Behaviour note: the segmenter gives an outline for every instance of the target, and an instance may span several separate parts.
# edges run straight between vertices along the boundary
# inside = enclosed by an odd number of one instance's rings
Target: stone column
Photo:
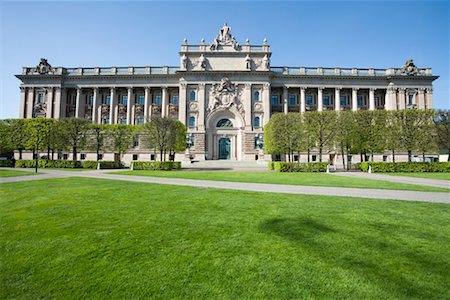
[[[66,117],[67,115],[67,106],[68,90],[65,88],[61,88],[61,94],[60,107],[61,105],[60,113],[60,117]]]
[[[204,131],[205,129],[205,117],[204,113],[205,109],[205,85],[204,83],[200,83],[198,86],[198,105],[199,109],[198,120],[198,130],[200,131]]]
[[[420,109],[425,109],[425,89],[421,88],[418,91],[418,103],[417,108]]]
[[[52,118],[53,112],[53,87],[51,87],[47,89],[48,93],[47,94],[47,107],[46,118]]]
[[[127,93],[128,91],[127,98],[127,125],[133,124],[132,120],[131,119],[132,104],[133,98],[133,89],[132,87],[128,87]]]
[[[33,118],[33,114],[34,98],[34,87],[30,87],[29,89],[28,87],[27,107],[26,118]]]
[[[317,110],[319,111],[323,111],[323,87],[318,87],[318,103]]]
[[[61,104],[62,98],[62,88],[58,87],[56,87],[55,90],[55,102],[54,113],[54,117],[55,119],[59,119],[61,116]]]
[[[269,122],[270,116],[270,108],[271,110],[270,103],[270,85],[271,84],[267,83],[263,85],[262,96],[264,113],[263,118],[263,126],[267,124]]]
[[[369,91],[369,110],[375,110],[375,90],[374,88],[370,88]]]
[[[336,111],[340,111],[340,92],[341,88],[337,87],[336,89],[335,87],[335,109]]]
[[[77,118],[81,118],[82,95],[82,91],[81,88],[77,88],[76,101],[75,117]]]
[[[248,83],[246,85],[245,83],[244,97],[243,101],[245,113],[245,129],[247,130],[251,130],[253,124],[252,115],[252,92],[251,88],[252,84]]]
[[[385,102],[385,110],[396,110],[396,89],[393,83],[390,83],[386,91]]]
[[[433,92],[432,88],[427,88],[426,91],[426,102],[425,100],[426,105],[426,109],[432,109],[433,107]]]
[[[186,125],[186,87],[187,87],[186,83],[180,83],[179,90],[179,112],[178,110],[179,116],[179,121]]]
[[[306,111],[306,104],[305,100],[306,102],[305,93],[306,87],[300,87],[300,112],[302,112],[302,113]]]
[[[161,117],[167,117],[168,115],[168,91],[166,86],[164,86],[162,87],[161,104]]]
[[[399,110],[403,110],[406,109],[405,92],[405,88],[399,88],[398,93],[398,106]]]
[[[145,87],[144,105],[144,123],[147,123],[147,120],[150,118],[149,113],[150,91],[150,87]]]
[[[285,85],[283,88],[283,110],[284,114],[287,114],[288,112],[288,89]]]
[[[358,110],[357,95],[358,88],[353,88],[352,91],[352,111],[356,111]]]
[[[26,114],[25,110],[26,92],[26,88],[24,87],[20,87],[20,103],[19,118],[25,118]]]
[[[115,120],[116,112],[115,114],[116,108],[116,91],[115,87],[112,87],[110,90],[110,117],[109,124],[115,124]]]
[[[92,121],[94,124],[99,123],[100,123],[97,118],[98,118],[98,110],[99,106],[98,104],[99,92],[98,87],[94,87],[93,89],[93,93],[92,116]]]

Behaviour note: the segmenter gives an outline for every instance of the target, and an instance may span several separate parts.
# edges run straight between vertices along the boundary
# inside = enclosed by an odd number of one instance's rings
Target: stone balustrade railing
[[[371,68],[367,69],[353,68],[325,68],[319,67],[315,68],[307,67],[271,67],[270,70],[275,73],[283,75],[311,75],[346,76],[381,76],[400,75],[404,75],[401,68],[375,69]],[[417,71],[417,75],[432,75],[432,68],[418,68]]]
[[[256,52],[261,53],[270,52],[270,46],[268,45],[255,45],[243,44],[245,45],[240,45],[240,47],[238,51],[245,52],[251,52],[255,53]],[[181,52],[202,52],[211,51],[210,49],[210,45],[208,44],[193,45],[183,44],[181,47]],[[211,50],[214,51],[216,50]]]
[[[61,75],[74,76],[117,75],[141,75],[160,74],[164,75],[171,74],[175,74],[179,69],[179,67],[169,66],[165,66],[161,67],[115,67],[101,68],[97,67],[93,68],[52,68],[46,75]],[[35,68],[31,68],[25,67],[22,73],[24,75],[39,75]]]

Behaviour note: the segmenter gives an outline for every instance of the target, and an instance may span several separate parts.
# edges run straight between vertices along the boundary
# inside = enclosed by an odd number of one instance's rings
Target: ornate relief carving
[[[36,66],[35,71],[36,72],[42,75],[44,74],[53,73],[53,69],[49,63],[48,63],[47,59],[43,58],[41,58],[40,61],[40,63]]]
[[[144,105],[136,104],[135,109],[135,114],[143,114],[144,109],[143,106]]]
[[[257,112],[262,112],[263,110],[263,106],[262,104],[258,102],[259,103],[255,103],[254,106],[254,111]]]
[[[190,102],[189,106],[189,110],[192,111],[198,111],[198,104],[195,102]]]
[[[244,111],[243,106],[239,99],[240,93],[239,94],[238,84],[232,84],[228,77],[223,77],[220,83],[213,85],[213,86],[210,92],[210,101],[207,110],[208,113],[212,112],[217,109],[222,108],[228,108],[235,107],[244,118]]]
[[[218,50],[219,47],[225,45],[232,45],[235,50],[240,50],[241,46],[237,43],[236,39],[231,35],[231,29],[226,22],[222,28],[221,28],[219,33],[218,35],[211,44],[210,47],[211,50]]]
[[[41,117],[45,117],[46,115],[47,109],[47,105],[44,103],[36,103],[33,108],[33,115],[38,118]]]
[[[161,113],[161,108],[162,107],[158,106],[153,105],[152,108],[152,113]]]
[[[415,75],[419,73],[419,72],[418,68],[414,64],[412,59],[410,59],[406,61],[406,62],[402,67],[401,69],[397,71],[398,74],[411,75]]]

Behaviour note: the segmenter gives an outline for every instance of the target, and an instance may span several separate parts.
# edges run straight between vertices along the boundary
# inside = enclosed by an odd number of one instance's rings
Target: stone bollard
[[[134,162],[132,162],[131,165],[130,169],[131,169],[132,172],[134,169]]]
[[[97,170],[100,170],[101,169],[100,164],[100,162],[98,162],[97,166]]]
[[[330,172],[329,165],[327,165],[326,173],[329,174]]]
[[[368,173],[371,174],[372,173],[372,169],[370,165],[369,164]]]

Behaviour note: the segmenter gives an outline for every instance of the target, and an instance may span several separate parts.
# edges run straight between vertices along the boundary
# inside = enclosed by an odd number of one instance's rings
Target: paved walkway
[[[82,171],[78,172],[55,170],[41,170],[39,171],[45,173],[40,175],[0,178],[0,182],[13,182],[29,180],[37,180],[50,178],[67,177],[81,177],[138,182],[198,187],[226,189],[278,193],[296,194],[319,195],[368,198],[377,199],[403,200],[424,202],[443,203],[450,203],[450,193],[442,192],[430,192],[410,191],[371,189],[332,187],[306,186],[283,185],[275,184],[219,181],[199,180],[171,178],[165,178],[106,174],[104,173],[112,170],[90,171]]]
[[[381,180],[394,182],[399,183],[412,184],[417,185],[437,187],[445,188],[450,189],[450,181],[446,180],[425,178],[410,177],[402,176],[394,176],[385,174],[375,173],[370,174],[362,172],[335,172],[337,173],[330,173],[337,176],[354,177]]]

